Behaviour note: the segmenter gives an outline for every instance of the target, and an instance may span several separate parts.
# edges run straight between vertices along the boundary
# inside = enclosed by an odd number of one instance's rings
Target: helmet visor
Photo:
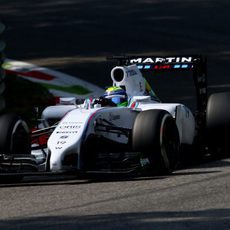
[[[110,99],[114,104],[119,105],[119,104],[124,102],[125,100],[126,102],[126,96],[124,95],[114,95],[116,96],[112,95],[114,96],[107,96],[106,98]]]
[[[117,96],[112,98],[111,97],[112,102],[116,104],[117,105],[123,102],[124,100],[125,99]]]

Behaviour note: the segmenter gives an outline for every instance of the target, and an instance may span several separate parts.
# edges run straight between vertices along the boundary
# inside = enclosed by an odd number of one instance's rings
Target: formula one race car
[[[80,172],[97,171],[121,171],[146,170],[151,172],[170,173],[175,169],[182,156],[186,155],[185,146],[197,152],[206,153],[209,143],[213,143],[211,149],[215,151],[221,146],[226,144],[226,140],[221,138],[224,132],[230,124],[230,117],[220,112],[227,107],[227,101],[230,97],[228,93],[212,95],[207,104],[207,89],[206,60],[199,56],[153,57],[134,57],[120,56],[111,58],[119,61],[119,66],[114,67],[111,72],[112,84],[101,97],[85,99],[82,103],[76,103],[76,98],[63,98],[59,105],[47,107],[42,114],[42,122],[39,129],[32,133],[32,154],[36,159],[40,169],[49,172],[57,172],[76,171]],[[162,103],[150,85],[152,75],[158,72],[165,76],[175,73],[184,75],[189,71],[195,84],[196,105],[193,111],[180,102],[176,103],[171,102],[171,96],[169,99],[170,103]],[[219,113],[214,110],[218,105]],[[176,83],[179,78],[173,78]],[[181,89],[185,88],[181,85]]]

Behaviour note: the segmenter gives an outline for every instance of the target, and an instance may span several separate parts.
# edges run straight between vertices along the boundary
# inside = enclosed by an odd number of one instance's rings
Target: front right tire
[[[29,129],[25,121],[21,119],[18,115],[12,113],[8,113],[6,114],[2,114],[0,117],[0,154],[11,155],[13,154],[18,155],[16,154],[30,155],[31,153],[31,145],[30,138]],[[1,176],[0,174],[0,182],[9,183],[21,181],[23,177],[22,175],[7,175]],[[7,170],[11,170],[10,168]],[[4,163],[4,159],[3,162],[1,163]]]
[[[31,152],[31,144],[30,140],[29,129],[25,121],[21,119],[18,115],[11,113],[7,114],[4,114],[0,116],[0,153],[9,154],[30,154]]]

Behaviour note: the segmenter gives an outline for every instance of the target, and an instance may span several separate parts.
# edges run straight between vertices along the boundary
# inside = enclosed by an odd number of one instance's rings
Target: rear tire
[[[143,158],[147,159],[148,165],[147,167],[150,171],[155,172],[162,174],[168,174],[172,172],[176,167],[178,163],[180,146],[179,135],[177,127],[175,122],[172,116],[167,111],[161,110],[148,110],[142,112],[138,114],[134,123],[132,137],[132,142],[133,150],[141,153]]]
[[[229,104],[230,100],[230,92],[225,92],[223,93],[216,93],[211,95],[208,100],[207,107],[206,117],[207,133],[207,143],[209,148],[209,152],[213,155],[217,155],[230,150],[229,145],[230,137],[229,139],[230,121],[230,108]]]

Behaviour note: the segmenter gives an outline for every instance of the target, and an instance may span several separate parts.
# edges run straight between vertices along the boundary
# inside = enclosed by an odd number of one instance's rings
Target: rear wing
[[[136,64],[139,69],[142,73],[153,71],[178,71],[176,70],[192,71],[193,79],[196,91],[197,101],[197,110],[196,112],[198,116],[204,116],[206,110],[207,100],[207,63],[206,58],[200,55],[186,55],[182,56],[115,56],[109,57],[106,59],[116,61],[118,65],[129,65]]]

